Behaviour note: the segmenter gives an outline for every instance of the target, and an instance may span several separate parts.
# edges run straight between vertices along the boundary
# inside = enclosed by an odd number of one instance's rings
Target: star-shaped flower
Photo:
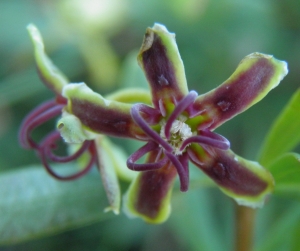
[[[282,79],[287,73],[287,64],[268,55],[254,53],[244,58],[232,76],[217,88],[199,97],[195,91],[188,91],[184,69],[175,40],[175,35],[168,32],[163,25],[155,24],[153,28],[148,28],[138,56],[138,61],[146,76],[151,90],[151,103],[146,94],[138,90],[120,91],[106,99],[94,92],[83,83],[75,84],[58,85],[59,94],[64,102],[62,118],[58,122],[57,127],[65,141],[69,143],[82,143],[96,139],[98,133],[118,137],[125,137],[147,142],[127,159],[127,165],[131,170],[140,171],[139,175],[132,183],[125,197],[124,206],[128,215],[141,217],[148,222],[159,223],[167,219],[170,212],[170,200],[173,183],[178,173],[181,191],[188,191],[189,177],[188,164],[189,160],[197,166],[215,182],[224,193],[233,198],[240,204],[255,207],[262,206],[266,196],[272,192],[274,182],[271,174],[258,163],[246,160],[238,156],[229,150],[230,144],[227,139],[212,131],[226,121],[245,110],[260,100],[272,89],[277,86]],[[144,154],[148,154],[145,163],[136,163]],[[90,151],[92,157],[97,151]]]

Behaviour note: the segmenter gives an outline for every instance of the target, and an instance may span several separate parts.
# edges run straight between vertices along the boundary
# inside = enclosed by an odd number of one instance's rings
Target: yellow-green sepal
[[[68,84],[68,80],[65,76],[52,62],[46,54],[42,37],[39,31],[35,25],[29,24],[27,28],[34,47],[34,51],[35,59],[39,75],[44,84],[58,95],[61,95],[62,90],[64,86]]]
[[[119,214],[121,202],[121,193],[117,175],[114,167],[113,156],[112,156],[107,152],[106,148],[102,146],[102,142],[103,138],[102,136],[98,136],[94,141],[96,145],[97,155],[97,164],[100,174],[103,185],[109,202],[109,206],[103,210],[106,212],[111,211],[112,211],[116,214]]]

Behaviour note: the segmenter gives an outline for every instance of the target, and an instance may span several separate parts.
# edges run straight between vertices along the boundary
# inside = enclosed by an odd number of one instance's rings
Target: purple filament
[[[188,190],[189,179],[188,166],[188,161],[186,161],[186,157],[185,156],[181,162],[176,156],[171,153],[167,152],[165,152],[166,155],[172,163],[176,169],[179,177],[180,183],[180,190],[183,191],[183,192]]]
[[[74,154],[70,156],[66,157],[59,157],[56,162],[67,162],[66,159],[70,159],[73,160],[77,158],[87,150],[91,150],[90,151],[91,156],[88,164],[81,170],[73,174],[66,176],[62,176],[56,173],[53,169],[49,164],[47,159],[49,151],[49,149],[53,147],[58,138],[59,133],[57,132],[52,132],[42,142],[38,151],[39,154],[43,164],[46,169],[46,170],[50,175],[59,180],[67,181],[76,179],[86,174],[93,166],[93,165],[96,161],[96,155],[95,153],[96,149],[94,143],[90,142],[88,144],[88,149],[86,145],[85,144],[84,147],[80,147],[84,149],[84,150],[80,149]],[[49,158],[51,159],[52,158],[56,159],[57,156],[53,155]]]
[[[167,161],[168,163],[168,158],[166,157],[163,158],[159,161],[155,160],[157,161],[153,163],[149,163],[139,164],[135,163],[136,161],[146,154],[158,148],[159,147],[155,142],[151,141],[150,141],[147,143],[138,150],[131,155],[129,157],[127,161],[127,165],[129,169],[136,171],[143,171],[154,170],[159,169],[166,165]]]
[[[191,104],[192,104],[197,97],[198,95],[195,91],[191,91],[190,93],[181,100],[180,100],[170,116],[166,123],[165,128],[165,135],[168,140],[170,137],[170,131],[173,123],[184,110]]]
[[[168,143],[161,138],[159,134],[150,127],[140,114],[144,110],[148,108],[149,107],[143,104],[136,104],[132,106],[131,111],[131,115],[134,121],[145,133],[147,135],[154,141],[158,144],[162,146],[166,151],[171,152],[173,149]]]
[[[145,116],[147,118],[144,118],[150,125],[157,124],[159,121],[161,117],[161,113],[157,110],[153,108],[146,105],[142,105],[140,108],[140,112],[142,112]]]
[[[20,135],[19,133],[20,142],[23,147],[27,149],[34,148],[34,149],[38,149],[38,144],[31,138],[30,134],[32,130],[49,120],[55,117],[60,114],[62,109],[65,105],[60,105],[55,103],[55,101],[48,101],[39,106],[28,115],[24,120],[21,126]]]
[[[90,146],[92,141],[87,141],[89,140],[84,141],[80,148],[74,153],[72,155],[68,156],[57,156],[50,150],[53,149],[53,143],[60,139],[61,137],[59,132],[58,131],[54,131],[48,135],[43,141],[40,146],[42,148],[44,148],[45,153],[50,160],[56,162],[64,163],[72,161],[80,157]]]
[[[193,150],[189,149],[187,149],[187,153],[190,160],[198,166],[203,166],[204,164],[205,163],[201,162]]]
[[[166,115],[166,108],[165,107],[162,99],[160,99],[158,103],[159,105],[159,109],[163,117],[167,116]]]
[[[224,137],[221,135],[211,131],[207,129],[203,130],[200,131],[201,135],[212,138],[212,139],[219,140],[225,142],[230,146],[230,142]]]
[[[218,148],[222,150],[228,150],[230,147],[229,141],[227,139],[226,141],[222,140],[215,139],[211,137],[205,136],[193,136],[185,140],[180,148],[181,151],[184,150],[187,145],[192,143],[196,143],[208,145],[213,147]]]

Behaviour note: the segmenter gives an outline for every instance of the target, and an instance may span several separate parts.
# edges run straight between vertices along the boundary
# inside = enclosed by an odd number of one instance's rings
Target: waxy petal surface
[[[244,111],[265,97],[269,91],[278,85],[279,83],[288,72],[286,62],[277,60],[272,56],[258,53],[254,53],[247,56],[241,61],[236,70],[229,79],[225,81],[222,85],[211,91],[197,98],[194,104],[194,109],[204,111],[201,115],[206,114],[210,117],[212,122],[208,129],[212,130],[238,114]]]
[[[65,109],[70,113],[76,116],[81,122],[84,128],[93,132],[112,136],[121,137],[133,138],[137,139],[139,135],[143,138],[144,134],[140,129],[133,121],[130,114],[131,105],[110,100],[105,99],[100,95],[93,91],[83,83],[78,84],[70,84],[64,87],[63,92],[63,96],[68,99],[68,103]]]
[[[171,209],[170,202],[173,184],[175,178],[177,173],[176,170],[169,161],[165,166],[157,170],[140,172],[138,176],[131,184],[128,191],[124,197],[124,210],[126,214],[130,217],[140,217],[146,221],[150,223],[161,223],[165,221],[168,217]],[[154,162],[158,153],[158,150],[153,150],[149,155],[147,162],[151,163]]]
[[[155,107],[159,109],[159,100],[166,102],[174,98],[179,101],[188,91],[183,63],[181,59],[175,39],[175,34],[169,33],[165,26],[156,23],[152,28],[147,28],[143,43],[138,56],[138,60],[139,64],[144,71],[150,86],[152,94],[152,101]]]
[[[274,181],[272,176],[269,171],[265,169],[258,163],[241,158],[229,150],[225,151],[214,148],[210,148],[207,152],[207,156],[203,159],[203,152],[198,153],[194,153],[192,161],[217,184],[224,193],[236,200],[238,204],[253,207],[255,208],[263,206],[266,196],[273,191]],[[197,162],[197,158],[198,154],[200,161]]]
[[[58,95],[61,95],[62,89],[64,86],[68,84],[68,80],[63,74],[52,62],[45,53],[43,40],[41,35],[38,29],[32,24],[31,24],[27,26],[27,29],[31,38],[34,48],[35,59],[38,72],[41,79],[47,87],[53,91]]]
[[[113,166],[114,165],[113,161],[111,157],[107,152],[105,148],[102,147],[102,142],[104,138],[104,137],[100,136],[98,137],[97,137],[95,141],[97,152],[97,164],[100,174],[103,185],[104,186],[109,203],[109,207],[105,208],[105,212],[112,211],[116,214],[119,214],[119,212],[121,201],[121,192],[116,172]]]

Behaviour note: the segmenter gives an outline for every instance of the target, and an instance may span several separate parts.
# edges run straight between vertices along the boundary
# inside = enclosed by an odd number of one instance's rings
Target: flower
[[[155,23],[154,28],[148,28],[137,60],[144,71],[151,88],[153,107],[142,104],[134,104],[131,109],[132,118],[148,137],[148,143],[130,156],[127,162],[128,167],[133,170],[141,170],[149,172],[142,172],[132,184],[126,196],[126,211],[133,216],[139,216],[150,222],[158,223],[166,220],[170,212],[170,200],[172,184],[178,173],[182,191],[187,191],[189,178],[188,159],[197,166],[215,182],[224,193],[236,200],[238,204],[254,207],[261,207],[267,195],[272,192],[274,182],[271,174],[258,163],[241,158],[229,150],[230,144],[227,139],[213,132],[213,130],[231,118],[245,110],[260,100],[272,89],[277,86],[282,79],[287,73],[287,64],[270,56],[259,53],[253,53],[243,59],[232,76],[216,89],[200,96],[194,91],[188,91],[183,65],[175,41],[175,35],[168,32],[164,26]],[[149,153],[146,164],[136,164],[136,161],[146,153]]]
[[[37,69],[40,77],[47,87],[55,93],[56,97],[55,99],[45,102],[37,107],[29,114],[24,119],[19,132],[20,145],[26,149],[33,149],[36,151],[48,173],[56,179],[65,181],[77,179],[89,172],[92,167],[96,164],[101,174],[102,182],[106,191],[110,206],[104,210],[108,211],[111,210],[118,215],[119,211],[121,198],[120,189],[116,174],[126,180],[130,180],[134,177],[133,172],[129,172],[125,164],[126,159],[121,149],[115,145],[102,135],[92,135],[81,128],[81,122],[75,117],[65,111],[68,100],[62,96],[63,89],[69,82],[65,76],[58,70],[45,53],[42,38],[38,30],[34,25],[31,24],[27,27],[34,46],[35,57]],[[63,114],[63,119],[61,119],[56,129],[51,132],[40,142],[36,142],[31,135],[36,128],[50,120]],[[57,172],[49,162],[60,163],[66,163],[80,159],[80,169],[73,174],[63,175]],[[69,156],[58,156],[53,151],[56,147],[57,141],[61,138],[60,134],[65,135],[65,140],[77,149]],[[72,126],[68,128],[64,127],[64,122]],[[145,92],[137,90],[140,94],[145,96]]]
[[[170,201],[173,184],[178,173],[181,191],[187,191],[189,182],[188,162],[191,161],[213,180],[224,193],[236,200],[238,204],[254,207],[262,206],[267,195],[272,192],[274,184],[271,174],[258,163],[246,160],[236,155],[229,149],[230,145],[228,140],[213,130],[229,119],[242,112],[260,100],[272,89],[277,86],[282,79],[287,73],[287,64],[268,55],[257,53],[250,54],[241,61],[233,75],[219,87],[199,97],[195,91],[188,91],[183,64],[175,40],[175,35],[169,32],[163,25],[156,24],[151,28],[147,29],[143,43],[138,56],[138,61],[148,80],[151,92],[151,103],[148,95],[139,90],[120,91],[106,98],[94,92],[83,83],[60,85],[56,94],[63,100],[64,106],[56,109],[63,109],[62,118],[57,122],[57,127],[61,135],[67,143],[76,143],[89,144],[88,148],[93,159],[95,152],[92,143],[84,143],[97,139],[98,134],[120,137],[125,137],[145,141],[145,145],[129,156],[127,163],[128,168],[140,172],[131,184],[125,196],[124,205],[125,212],[130,216],[138,216],[151,223],[161,223],[168,218],[170,211]],[[139,159],[147,154],[146,163],[137,163]],[[44,150],[46,156],[50,154]]]

